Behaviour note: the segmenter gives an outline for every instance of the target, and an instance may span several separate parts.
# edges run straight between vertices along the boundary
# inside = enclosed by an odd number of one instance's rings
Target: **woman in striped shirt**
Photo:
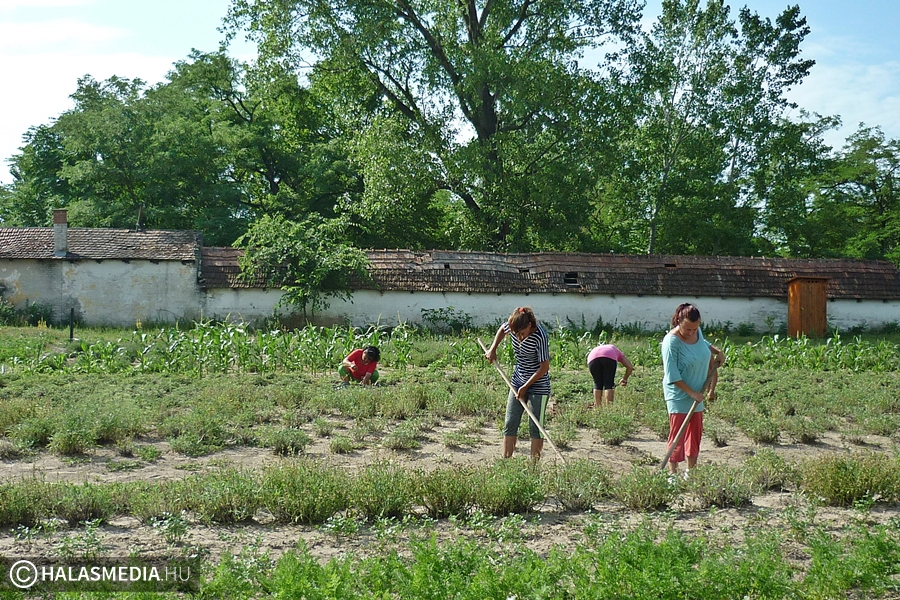
[[[515,309],[507,321],[500,326],[490,347],[484,356],[491,362],[495,362],[497,348],[507,335],[511,335],[516,363],[511,382],[517,392],[509,391],[503,434],[503,457],[508,458],[514,455],[519,425],[524,411],[523,402],[528,402],[531,410],[543,426],[550,394],[549,366],[550,362],[548,336],[543,327],[539,325],[531,308],[521,307]],[[544,442],[540,430],[534,422],[528,421],[531,441],[531,456],[533,460],[539,459],[542,451]]]

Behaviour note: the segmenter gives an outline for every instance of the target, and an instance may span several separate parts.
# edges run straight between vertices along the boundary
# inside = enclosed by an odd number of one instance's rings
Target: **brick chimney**
[[[68,252],[67,236],[68,232],[67,213],[67,209],[53,209],[53,216],[54,246],[54,256],[61,257],[65,257]]]

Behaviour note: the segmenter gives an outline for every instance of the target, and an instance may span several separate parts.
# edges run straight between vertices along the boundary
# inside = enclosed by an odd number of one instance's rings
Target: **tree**
[[[314,215],[300,221],[291,221],[279,216],[265,216],[256,221],[245,235],[238,240],[237,245],[246,249],[241,261],[242,277],[281,287],[285,293],[279,303],[280,306],[292,306],[299,308],[305,318],[328,306],[327,297],[350,299],[349,287],[352,276],[368,278],[366,253],[346,243],[346,221],[339,219],[327,219]]]
[[[810,258],[822,256],[821,242],[827,234],[820,228],[826,224],[813,217],[813,202],[820,180],[833,166],[832,149],[823,142],[823,133],[839,125],[838,118],[817,116],[814,121],[801,110],[801,120],[797,122],[782,120],[775,135],[769,137],[758,150],[759,155],[766,158],[752,173],[752,197],[762,199],[756,245],[763,255]]]
[[[29,129],[23,137],[25,144],[20,153],[11,159],[11,171],[13,182],[0,205],[0,215],[4,226],[18,226],[35,227],[48,225],[51,221],[53,209],[65,205],[71,194],[68,184],[58,174],[63,164],[64,150],[59,132],[50,126],[37,126]]]
[[[13,159],[13,200],[5,214],[11,222],[34,225],[48,225],[51,208],[67,207],[72,224],[93,227],[147,227],[167,229],[195,229],[203,231],[208,244],[231,243],[243,230],[239,188],[223,176],[222,148],[215,137],[209,102],[186,93],[174,85],[162,84],[146,91],[143,82],[114,77],[102,83],[85,76],[72,96],[76,107],[60,115],[52,125],[32,128],[26,136],[26,146]]]
[[[752,176],[767,160],[760,152],[770,138],[777,135],[785,112],[791,106],[784,97],[785,90],[801,81],[813,63],[799,58],[799,45],[809,30],[796,7],[786,9],[773,23],[743,8],[739,15],[739,26],[729,18],[729,7],[721,0],[709,0],[703,8],[698,0],[664,0],[662,14],[653,28],[623,53],[625,63],[615,71],[615,78],[635,117],[632,126],[620,133],[618,149],[618,167],[603,182],[595,223],[625,251],[749,254],[753,252],[757,209],[761,199],[753,196]]]
[[[812,251],[819,255],[846,256],[867,259],[886,259],[900,265],[900,140],[886,140],[881,128],[862,126],[850,137],[831,168],[819,178],[810,218],[818,227],[821,232]]]
[[[313,74],[356,119],[363,137],[385,118],[397,122],[389,128],[403,133],[406,155],[402,165],[390,160],[389,168],[369,168],[362,203],[389,205],[408,204],[403,214],[427,214],[438,191],[448,191],[475,232],[471,239],[481,246],[502,249],[529,249],[543,244],[542,240],[567,240],[577,230],[596,177],[590,173],[588,157],[597,149],[584,146],[585,133],[609,122],[597,108],[596,76],[581,69],[576,62],[583,50],[611,38],[630,35],[639,12],[636,0],[488,0],[482,4],[420,0],[354,0],[342,4],[318,0],[297,0],[273,3],[234,0],[228,20],[232,36],[244,28],[258,41],[261,68],[276,72],[299,71],[304,51],[319,57]],[[363,152],[379,152],[371,137],[358,151],[357,160],[369,163]],[[409,195],[410,173],[391,169],[414,164],[416,184]]]
[[[215,122],[214,137],[225,152],[225,173],[243,192],[243,200],[251,214],[282,214],[290,219],[312,212],[333,217],[336,203],[347,196],[358,196],[362,188],[360,176],[354,169],[340,140],[334,118],[314,90],[300,85],[294,75],[275,72],[263,73],[230,59],[223,53],[206,54],[193,51],[189,61],[179,62],[170,78],[173,86],[179,86],[211,104],[212,116]]]

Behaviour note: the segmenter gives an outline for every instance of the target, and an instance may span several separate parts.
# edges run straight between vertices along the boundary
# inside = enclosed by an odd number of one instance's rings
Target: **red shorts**
[[[686,456],[691,457],[695,457],[699,456],[700,445],[703,428],[703,412],[694,412],[678,447],[675,448],[670,457],[669,462],[674,463],[679,463],[684,461]],[[669,415],[670,427],[670,431],[667,443],[667,451],[688,414],[684,413],[673,413]]]

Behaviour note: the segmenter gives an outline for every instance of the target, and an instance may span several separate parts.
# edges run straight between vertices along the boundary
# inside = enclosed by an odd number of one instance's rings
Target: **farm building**
[[[510,254],[446,251],[370,250],[370,280],[354,281],[351,301],[332,300],[328,309],[314,316],[317,323],[386,324],[453,318],[477,325],[498,323],[516,306],[530,305],[545,324],[594,326],[597,322],[653,330],[663,329],[678,303],[689,301],[698,305],[706,322],[752,325],[758,331],[779,329],[788,322],[790,282],[820,281],[829,327],[877,327],[900,321],[900,273],[894,265],[881,261],[551,253]],[[248,282],[238,279],[240,249],[205,247],[198,232],[68,228],[65,211],[55,211],[53,228],[0,228],[0,285],[4,298],[20,308],[30,302],[51,307],[56,321],[65,321],[72,310],[80,322],[93,325],[133,326],[136,321],[161,323],[208,318],[254,322],[272,316],[282,292],[260,281]]]
[[[828,326],[846,329],[857,327],[877,328],[900,320],[900,273],[893,264],[882,261],[835,260],[805,260],[762,258],[550,253],[509,254],[446,251],[368,250],[371,281],[355,281],[351,301],[332,300],[328,309],[317,315],[320,322],[394,325],[401,322],[420,323],[425,316],[470,319],[473,325],[494,324],[507,317],[515,306],[531,306],[543,323],[592,327],[599,322],[648,330],[664,329],[679,302],[692,302],[700,308],[705,322],[748,324],[760,332],[780,329],[788,322],[788,290],[791,281],[806,278],[824,281]],[[251,298],[255,306],[264,306],[267,290],[237,280],[239,250],[231,248],[203,248],[203,271],[209,287],[207,314],[241,314],[241,307]],[[269,303],[274,307],[277,295],[273,294]]]

